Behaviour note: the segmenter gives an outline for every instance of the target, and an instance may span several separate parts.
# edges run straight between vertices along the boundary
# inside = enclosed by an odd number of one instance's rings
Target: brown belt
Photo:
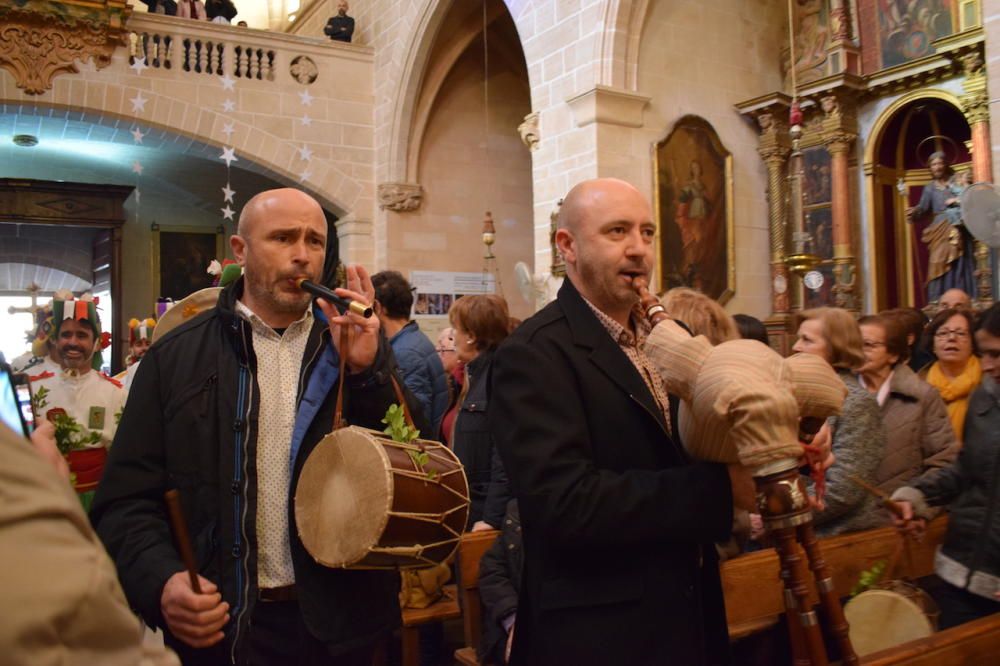
[[[275,588],[260,588],[258,592],[258,597],[261,601],[270,602],[284,602],[297,600],[297,595],[296,586],[294,584]]]

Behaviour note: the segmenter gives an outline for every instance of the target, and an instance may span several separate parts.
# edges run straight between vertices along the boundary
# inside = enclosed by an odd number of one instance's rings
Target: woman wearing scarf
[[[947,309],[937,313],[925,333],[925,345],[932,350],[938,360],[921,370],[920,376],[938,391],[945,403],[951,424],[960,442],[970,394],[979,386],[982,376],[980,362],[975,353],[975,343],[972,337],[975,322],[973,313],[964,309]]]

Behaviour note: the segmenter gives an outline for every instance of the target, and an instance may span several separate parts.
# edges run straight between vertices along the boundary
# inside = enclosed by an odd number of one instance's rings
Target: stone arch
[[[33,108],[41,112],[48,110],[68,113],[75,119],[106,127],[120,127],[122,122],[156,130],[175,137],[174,144],[183,146],[179,153],[218,161],[224,143],[216,139],[227,119],[223,114],[199,106],[196,101],[159,94],[147,89],[140,90],[153,112],[139,118],[126,112],[129,101],[140,89],[118,83],[113,80],[99,81],[87,78],[72,80],[72,103],[67,93],[71,86],[61,87],[58,79],[51,99],[29,98],[17,92],[12,96],[8,86],[0,91],[0,105]],[[235,130],[232,144],[246,169],[308,192],[326,208],[341,218],[353,212],[364,187],[328,160],[313,158],[313,179],[306,183],[291,169],[297,148],[292,142],[233,119]],[[196,131],[186,130],[182,123],[172,119],[197,118]],[[313,186],[311,182],[322,182],[322,186]]]
[[[394,182],[412,182],[416,177],[417,152],[435,96],[451,68],[468,46],[482,31],[481,20],[464,23],[459,33],[452,36],[447,49],[431,64],[431,56],[438,39],[440,30],[453,4],[448,2],[431,2],[426,6],[406,47],[398,94],[394,105],[387,180]],[[493,6],[487,18],[488,24],[497,19],[504,5],[513,19],[523,46],[523,34],[514,11],[518,3],[506,0]]]
[[[649,0],[606,0],[602,8],[601,21],[603,28],[595,44],[595,58],[598,65],[596,83],[610,87],[636,92],[638,84],[638,68],[639,46],[649,7]]]

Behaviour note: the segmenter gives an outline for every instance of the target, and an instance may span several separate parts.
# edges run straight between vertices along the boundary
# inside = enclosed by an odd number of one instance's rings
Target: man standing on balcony
[[[154,14],[168,15],[173,16],[177,15],[177,4],[175,0],[141,0],[148,8],[148,12]]]
[[[338,15],[330,18],[324,29],[324,33],[329,36],[331,40],[351,43],[355,25],[354,18],[347,15],[348,8],[348,4],[346,0],[341,0],[338,4]]]

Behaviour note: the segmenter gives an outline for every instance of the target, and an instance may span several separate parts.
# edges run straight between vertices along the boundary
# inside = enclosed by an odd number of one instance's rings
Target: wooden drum
[[[461,534],[465,529],[469,508],[468,483],[461,463],[450,450],[438,443],[419,439],[407,444],[400,443],[377,431],[351,426],[336,430],[325,437],[312,452],[304,465],[295,494],[295,517],[299,535],[305,547],[317,562],[329,567],[359,569],[403,569],[429,567],[448,560],[457,548]]]
[[[936,605],[929,595],[917,586],[900,580],[893,580],[863,592],[852,599],[844,607],[844,614],[850,626],[850,638],[857,654],[862,656],[900,645],[913,640],[929,636],[936,631],[939,612]]]

